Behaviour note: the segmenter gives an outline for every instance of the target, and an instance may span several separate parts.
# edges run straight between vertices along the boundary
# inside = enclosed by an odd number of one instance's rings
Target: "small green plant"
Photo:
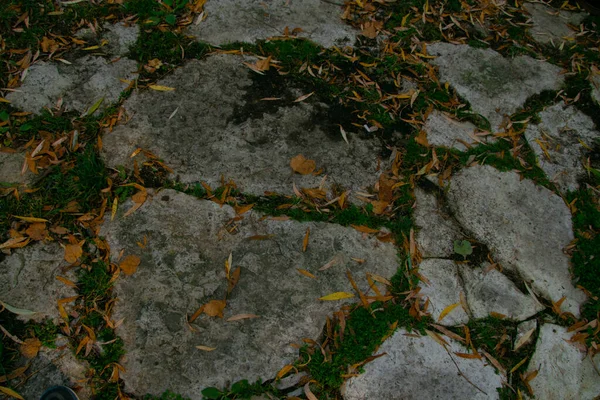
[[[460,240],[455,240],[454,243],[454,251],[455,253],[463,256],[465,260],[467,256],[472,254],[473,250],[472,246],[470,242],[466,240],[458,241]]]

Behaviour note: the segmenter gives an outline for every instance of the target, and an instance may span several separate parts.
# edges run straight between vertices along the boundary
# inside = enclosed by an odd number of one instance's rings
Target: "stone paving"
[[[165,189],[144,191],[144,201],[128,200],[113,216],[107,211],[100,232],[110,247],[111,262],[123,265],[129,256],[140,261],[114,278],[114,320],[125,351],[119,376],[129,397],[158,396],[168,389],[195,400],[206,387],[225,388],[240,380],[271,382],[285,366],[296,362],[303,342],[319,341],[330,316],[366,295],[384,297],[389,279],[404,268],[401,244],[383,240],[380,232],[325,222],[301,222]],[[387,337],[359,373],[351,373],[340,391],[344,399],[500,399],[498,389],[511,386],[509,375],[491,356],[450,330],[494,315],[518,326],[516,337],[510,337],[516,356],[527,342],[535,346],[526,369],[536,399],[594,399],[600,396],[600,360],[585,353],[566,328],[548,316],[554,306],[578,318],[587,295],[572,279],[568,249],[574,240],[572,210],[563,195],[578,188],[587,171],[584,163],[600,134],[591,118],[558,98],[528,124],[524,136],[552,187],[544,187],[512,170],[503,170],[474,161],[444,177],[423,177],[412,192],[419,287],[413,292],[443,334],[400,327]],[[383,142],[358,130],[342,134],[331,111],[334,106],[310,98],[304,88],[269,84],[270,78],[248,68],[260,59],[240,54],[211,54],[200,60],[189,61],[155,83],[166,90],[135,89],[121,104],[127,117],[102,137],[102,157],[108,169],[135,168],[157,158],[171,169],[169,177],[185,187],[201,182],[213,188],[232,179],[239,191],[249,195],[297,195],[308,188],[348,195],[353,205],[369,203],[390,163]],[[566,79],[559,66],[523,55],[510,59],[493,50],[440,42],[427,45],[430,63],[438,68],[439,78],[470,104],[473,112],[487,119],[491,133],[442,110],[431,110],[422,127],[429,146],[459,153],[500,141],[509,119],[532,95],[563,88]],[[59,106],[85,114],[100,99],[99,112],[113,104],[139,75],[137,62],[127,58],[127,49],[140,33],[135,25],[106,25],[101,32],[80,31],[79,36],[107,39],[106,58],[97,55],[31,65],[22,85],[6,97],[16,109],[33,113]],[[353,45],[359,32],[343,22],[343,7],[333,2],[312,0],[304,2],[207,1],[204,14],[186,32],[215,46],[285,35],[285,29],[325,47]],[[77,319],[72,309],[58,310],[57,301],[77,295],[77,290],[56,279],[77,280],[59,245],[39,238],[37,243],[4,253],[0,259],[0,301],[36,313],[19,315],[20,320],[59,320],[62,311]],[[65,384],[77,389],[81,399],[91,398],[87,364],[75,357],[66,339],[57,337],[54,350],[43,346],[31,362],[24,356],[20,363],[35,372],[27,379],[11,380],[24,398],[35,399],[50,384]],[[535,3],[524,6],[531,16],[533,36],[542,43],[558,45],[572,34],[585,15],[571,12],[548,13],[549,7]],[[0,153],[0,182],[26,188],[32,175],[22,174],[24,155],[19,153]],[[308,378],[294,375],[286,398],[316,398],[302,389]],[[298,154],[315,163],[306,174],[293,173],[289,162]],[[488,259],[458,256],[455,245],[465,240]],[[324,295],[343,293],[336,301],[323,301]],[[356,278],[356,289],[347,277]]]

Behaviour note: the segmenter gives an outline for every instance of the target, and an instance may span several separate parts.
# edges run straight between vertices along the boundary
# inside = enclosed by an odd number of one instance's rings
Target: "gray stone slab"
[[[63,385],[70,388],[82,399],[87,399],[91,398],[91,391],[86,374],[89,367],[87,363],[77,359],[72,350],[64,344],[54,349],[45,347],[41,347],[36,357],[31,360],[22,359],[20,366],[24,366],[29,362],[31,363],[25,373],[18,378],[14,379],[10,383],[23,398],[27,400],[35,400],[40,399],[42,394],[48,389],[54,386]],[[60,342],[65,342],[61,338]]]
[[[454,253],[454,249],[453,245],[454,241],[463,239],[460,229],[450,216],[443,212],[434,194],[428,193],[422,189],[416,188],[414,192],[416,200],[416,205],[414,211],[415,224],[418,229],[416,236],[417,243],[422,256],[428,258],[442,258],[451,257]]]
[[[540,113],[541,122],[537,125],[531,124],[526,129],[525,136],[536,155],[539,165],[551,181],[557,184],[561,191],[570,191],[579,189],[578,179],[584,175],[585,171],[582,161],[593,146],[593,141],[600,138],[600,132],[597,131],[591,118],[584,114],[576,108],[559,103],[549,107]]]
[[[481,268],[474,268],[463,264],[458,266],[469,308],[472,314],[472,317],[477,319],[489,317],[491,313],[496,313],[505,315],[507,319],[516,320],[524,320],[543,310],[543,306],[529,295],[521,292],[510,279],[496,269],[492,269],[486,272]]]
[[[587,17],[587,13],[579,12],[573,12],[562,10],[558,10],[552,7],[542,4],[525,2],[523,6],[530,15],[533,25],[530,31],[531,35],[537,42],[546,44],[551,43],[558,45],[568,40],[573,40],[576,34],[574,30],[569,27],[569,24],[577,26]]]
[[[307,38],[325,47],[353,45],[357,35],[357,31],[342,21],[343,7],[326,1],[318,0],[289,1],[285,0],[272,0],[268,1],[254,0],[208,0],[203,8],[207,19],[189,26],[189,32],[200,40],[215,45],[219,45],[236,42],[248,42],[252,43],[260,39],[283,35],[284,29],[288,26],[290,34],[295,27],[303,29],[298,36]]]
[[[502,376],[495,371],[494,367],[482,360],[462,358],[452,355],[454,360],[464,375],[479,388],[478,389],[471,385],[465,378],[461,377],[449,354],[468,351],[459,343],[441,334],[439,335],[449,343],[448,351],[429,336],[414,337],[414,331],[410,337],[405,329],[400,329],[379,347],[376,354],[387,354],[374,360],[364,366],[365,372],[359,376],[348,380],[346,384],[344,400],[397,399],[410,400],[433,399],[499,399],[498,389],[502,387]]]
[[[567,328],[552,324],[545,324],[540,327],[540,332],[534,353],[529,364],[528,372],[538,371],[537,376],[529,382],[536,399],[555,400],[594,400],[600,393],[600,378],[597,372],[600,368],[600,361],[598,357],[590,358],[583,349],[579,349],[576,344],[568,342],[575,332],[567,332]],[[592,363],[597,364],[595,369]]]
[[[98,51],[115,57],[128,55],[129,49],[137,40],[139,36],[139,25],[135,24],[129,24],[121,22],[113,24],[103,24],[102,29],[94,30],[86,27],[79,30],[75,33],[75,36],[86,41],[94,41],[100,44]]]
[[[549,190],[520,177],[516,172],[501,172],[490,166],[478,166],[462,169],[452,178],[448,195],[448,201],[458,222],[478,240],[489,247],[495,258],[504,268],[517,274],[539,294],[554,302],[565,296],[561,309],[579,316],[579,307],[586,298],[584,294],[573,286],[569,271],[569,258],[562,251],[573,239],[571,215],[567,206],[561,198]]]
[[[75,290],[56,279],[58,275],[74,280],[73,273],[64,273],[61,268],[68,265],[64,258],[64,250],[56,243],[38,243],[14,250],[12,254],[5,257],[0,263],[0,299],[14,307],[37,312],[33,317],[18,316],[23,320],[32,319],[36,321],[40,321],[46,318],[50,318],[57,322],[60,318],[57,306],[57,300],[77,295]]]
[[[105,98],[99,109],[100,110],[117,101],[122,91],[127,88],[128,84],[120,80],[132,80],[136,78],[137,63],[132,60],[122,59],[112,62],[101,57],[85,56],[73,61],[70,65],[59,62],[40,62],[29,67],[27,74],[21,86],[5,97],[16,107],[27,112],[40,113],[43,107],[55,107],[61,97],[67,110],[86,111],[100,99]]]
[[[198,398],[201,390],[208,386],[221,387],[241,379],[272,379],[281,368],[294,360],[298,353],[290,344],[300,342],[302,338],[318,339],[327,315],[352,300],[324,302],[317,299],[337,291],[353,292],[346,275],[349,269],[362,290],[368,288],[364,273],[371,272],[390,278],[398,269],[395,246],[363,235],[353,229],[325,223],[302,223],[269,219],[251,211],[243,215],[243,219],[234,222],[234,209],[169,190],[158,192],[132,215],[124,218],[122,209],[113,222],[105,220],[101,233],[109,242],[114,259],[124,248],[126,255],[138,255],[142,262],[133,276],[122,276],[115,283],[115,296],[120,300],[115,306],[113,319],[125,318],[117,333],[123,338],[127,355],[122,364],[127,371],[122,375],[127,393],[157,395],[168,389],[176,390],[187,397]],[[227,286],[223,264],[231,253],[234,267],[241,266],[241,278],[228,299],[223,319],[202,316],[189,327],[185,318],[208,300],[224,298]],[[348,261],[323,271],[317,270],[340,253],[346,255]],[[255,313],[259,318],[227,322],[231,316]],[[311,228],[307,252],[301,251],[306,229]],[[316,275],[316,280],[301,274],[296,269],[305,269]],[[208,352],[197,349],[197,345],[215,347],[214,351]],[[148,241],[145,250],[135,244],[145,237]],[[364,264],[355,263],[350,257],[366,259]]]
[[[0,183],[9,184],[22,184],[28,182],[32,175],[27,168],[26,174],[21,174],[22,169],[25,159],[23,155],[19,153],[8,153],[0,152]]]
[[[528,97],[546,90],[559,90],[565,78],[561,75],[561,68],[540,60],[536,60],[528,56],[519,56],[513,59],[506,59],[492,49],[479,49],[464,45],[457,45],[446,43],[436,43],[428,46],[428,53],[439,57],[431,61],[434,65],[438,66],[442,80],[450,83],[455,89],[459,95],[469,101],[473,110],[489,120],[492,130],[500,130],[504,116],[509,116],[522,106]]]
[[[267,191],[293,195],[293,184],[299,187],[319,187],[322,180],[327,174],[326,187],[336,184],[355,192],[375,184],[380,173],[377,161],[379,146],[374,140],[362,139],[348,133],[349,145],[344,141],[336,125],[337,132],[329,132],[322,124],[326,106],[309,99],[295,104],[292,100],[266,111],[250,115],[241,113],[249,101],[261,103],[259,99],[245,100],[245,95],[253,89],[250,69],[241,63],[255,60],[232,55],[216,55],[201,61],[191,61],[158,84],[176,89],[170,92],[156,91],[136,92],[123,104],[132,119],[104,137],[103,155],[108,166],[124,165],[131,168],[134,160],[141,164],[142,153],[135,160],[129,156],[139,147],[150,150],[176,171],[173,175],[185,183],[204,181],[214,187],[219,186],[222,178],[233,179],[242,191],[262,196]],[[293,173],[289,162],[299,154],[315,161],[317,170],[322,169],[321,175],[301,175]]]
[[[419,265],[419,273],[427,279],[427,282],[420,282],[421,291],[420,292],[423,296],[423,304],[428,297],[430,302],[429,311],[435,322],[444,325],[451,326],[468,323],[470,317],[460,304],[460,293],[464,291],[462,281],[458,272],[457,266],[452,260],[442,259],[425,259]],[[454,304],[459,304],[440,321],[439,320],[440,315],[445,308]]]
[[[454,119],[447,114],[437,110],[433,110],[428,116],[423,129],[426,133],[428,142],[432,146],[449,148],[453,148],[461,151],[465,151],[472,147],[482,143],[490,143],[494,141],[488,136],[476,135],[478,131],[477,127],[473,124],[469,122],[461,122]]]

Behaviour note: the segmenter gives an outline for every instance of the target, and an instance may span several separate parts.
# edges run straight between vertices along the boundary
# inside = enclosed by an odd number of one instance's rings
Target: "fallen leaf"
[[[304,385],[304,392],[308,400],[318,400],[318,399],[311,391],[309,386],[310,382],[309,382]]]
[[[346,292],[336,292],[319,298],[319,300],[326,301],[332,301],[350,298],[354,298],[354,294]]]
[[[212,300],[204,306],[204,313],[209,316],[223,318],[223,311],[226,305],[226,301],[224,300]]]
[[[453,303],[455,304],[451,304],[444,308],[440,314],[438,318],[437,322],[439,322],[451,312],[458,306],[461,304],[459,303]]]
[[[159,85],[149,85],[148,87],[153,90],[160,91],[174,91],[175,89],[176,88]]]
[[[360,225],[351,225],[351,227],[360,232],[365,233],[376,233],[380,231],[377,229],[370,228],[366,226]]]
[[[25,309],[18,308],[10,305],[0,300],[0,304],[10,312],[19,315],[28,316],[32,316],[36,314],[37,314],[37,312]]]
[[[83,254],[82,243],[77,243],[75,244],[69,244],[65,245],[65,253],[64,258],[68,263],[72,264],[76,262],[82,255]]]
[[[217,348],[215,347],[210,347],[201,345],[197,345],[196,348],[200,350],[209,352],[211,351],[213,351]]]
[[[0,249],[20,248],[26,246],[31,240],[31,238],[24,236],[22,237],[12,238],[0,245]]]
[[[467,359],[481,359],[481,357],[479,354],[475,353],[463,353],[455,352],[454,354],[459,357]]]
[[[47,235],[48,231],[46,229],[46,224],[43,222],[37,222],[30,225],[25,232],[32,240],[40,241],[45,239]]]
[[[227,322],[231,322],[241,320],[248,319],[259,318],[260,316],[253,314],[238,314],[231,317],[226,320]]]
[[[129,255],[125,257],[125,259],[120,263],[119,267],[120,269],[124,274],[129,276],[135,273],[137,269],[141,262],[141,259],[137,256],[133,255]]]
[[[31,222],[48,222],[48,220],[47,219],[32,217],[27,217],[14,215],[13,217],[20,219],[24,221]]]
[[[291,160],[290,165],[293,171],[302,175],[307,175],[313,172],[316,168],[316,164],[314,160],[310,160],[305,158],[301,153]]]
[[[285,366],[277,373],[276,378],[276,380],[278,380],[284,377],[294,366],[290,364],[289,364]]]
[[[11,389],[6,387],[0,386],[0,392],[1,392],[7,395],[20,400],[24,400],[25,399],[16,392]]]
[[[234,207],[236,214],[241,215],[247,212],[253,208],[254,206],[254,204],[249,204],[247,205],[241,206],[237,206],[237,205]]]
[[[514,349],[514,351],[516,351],[526,343],[530,339],[536,328],[532,328],[524,334],[519,339],[515,344]]]
[[[37,338],[29,338],[24,340],[24,343],[20,345],[19,350],[22,355],[27,358],[31,359],[36,357],[41,347],[41,341]]]
[[[309,242],[310,228],[307,228],[306,231],[305,236],[303,240],[302,252],[303,251],[304,253],[307,249]]]
[[[303,275],[312,279],[316,279],[316,276],[311,273],[308,271],[304,269],[297,269],[299,273],[301,273]]]
[[[305,100],[314,94],[316,92],[313,92],[306,94],[299,97],[295,100],[293,101],[296,102],[301,102]]]
[[[449,345],[441,336],[434,332],[426,329],[425,331],[428,336],[429,336],[436,341],[436,342],[444,347],[448,346]]]

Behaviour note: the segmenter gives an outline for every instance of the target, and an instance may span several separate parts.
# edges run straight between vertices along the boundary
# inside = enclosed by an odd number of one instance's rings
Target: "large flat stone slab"
[[[449,82],[455,89],[459,95],[468,100],[473,110],[489,120],[492,130],[500,130],[505,116],[509,116],[522,106],[528,97],[546,90],[558,90],[564,81],[564,77],[560,74],[561,68],[543,61],[536,60],[528,56],[519,56],[513,59],[508,59],[491,49],[479,49],[464,45],[457,45],[446,43],[436,43],[428,46],[428,52],[438,57],[431,61],[434,65],[438,66],[442,80]]]
[[[216,45],[238,42],[248,42],[252,43],[260,39],[283,35],[287,26],[290,33],[296,28],[302,29],[298,36],[307,38],[325,47],[350,45],[354,44],[357,33],[354,29],[342,21],[343,7],[334,3],[320,0],[308,0],[298,1],[276,0],[267,1],[255,0],[208,0],[204,6],[206,19],[190,27],[189,32],[200,40]]]
[[[557,184],[561,191],[577,190],[579,186],[578,180],[584,175],[585,171],[582,162],[586,153],[594,146],[593,142],[600,137],[600,132],[597,131],[591,118],[584,114],[576,108],[559,103],[549,107],[540,113],[541,122],[537,124],[529,124],[524,135],[535,153],[540,167],[547,175],[550,180]]]
[[[523,6],[530,15],[533,25],[530,31],[531,35],[537,42],[545,44],[552,43],[558,45],[566,41],[571,41],[575,38],[576,32],[568,26],[570,25],[578,26],[584,20],[587,15],[586,13],[560,10],[538,3],[532,3],[526,2]]]
[[[600,362],[598,357],[592,358],[574,344],[569,341],[576,332],[567,332],[567,328],[552,324],[545,324],[541,326],[535,352],[530,360],[528,372],[538,371],[537,376],[529,382],[536,399],[557,400],[595,400],[600,393],[600,377],[597,372],[600,368]],[[592,363],[596,364],[595,369]]]
[[[294,183],[298,187],[318,187],[326,174],[326,188],[334,184],[357,191],[376,183],[379,175],[377,168],[378,147],[374,140],[363,140],[348,134],[349,145],[344,141],[336,124],[337,132],[333,133],[324,128],[322,123],[327,107],[310,99],[296,103],[292,100],[267,110],[248,113],[243,112],[250,102],[257,107],[266,102],[259,98],[245,99],[246,95],[253,90],[252,71],[242,63],[256,61],[232,55],[216,55],[201,61],[191,61],[157,84],[176,89],[169,92],[151,90],[136,92],[123,104],[132,119],[104,137],[103,154],[109,168],[121,165],[131,167],[135,159],[141,164],[143,153],[133,159],[129,156],[139,147],[150,150],[175,170],[174,176],[186,183],[204,181],[213,187],[221,185],[221,178],[233,179],[243,192],[261,195],[268,191],[292,195]],[[299,154],[316,162],[316,171],[322,170],[321,174],[298,175],[290,167],[290,160]]]
[[[69,265],[64,259],[64,251],[57,243],[39,243],[19,249],[13,250],[12,254],[5,257],[0,263],[0,299],[14,307],[33,311],[38,313],[30,317],[21,314],[18,318],[39,321],[49,317],[56,322],[61,318],[57,307],[57,300],[77,295],[75,290],[56,279],[59,275],[74,280],[72,276],[63,272],[62,267]]]
[[[66,109],[84,112],[101,99],[105,99],[98,109],[101,110],[118,100],[121,92],[130,85],[122,80],[129,81],[136,78],[137,63],[133,60],[121,59],[114,62],[101,57],[85,56],[67,64],[56,62],[40,62],[29,67],[27,74],[22,84],[15,92],[9,93],[6,97],[14,106],[24,111],[35,113],[40,113],[44,107],[55,107],[61,97]]]
[[[117,333],[123,338],[127,355],[122,364],[126,370],[122,376],[128,393],[157,395],[169,388],[191,398],[198,398],[201,390],[208,386],[223,386],[241,379],[272,379],[279,369],[297,357],[297,350],[289,346],[306,338],[318,339],[328,315],[350,300],[325,302],[318,298],[337,291],[353,292],[345,272],[349,269],[362,290],[368,288],[364,273],[371,272],[389,278],[397,271],[398,263],[395,246],[363,235],[353,229],[325,223],[302,223],[269,219],[251,211],[236,222],[234,209],[169,190],[158,192],[132,215],[124,218],[121,210],[114,221],[105,220],[101,233],[109,242],[114,259],[123,249],[125,255],[137,255],[142,260],[134,275],[120,277],[115,283],[115,295],[119,300],[114,309],[114,320],[125,318]],[[223,264],[231,253],[234,267],[241,267],[240,279],[227,301],[223,319],[202,316],[189,326],[185,321],[200,305],[225,296],[227,285]],[[259,318],[227,322],[230,317],[241,314],[256,314]],[[334,258],[342,261],[323,271],[318,270]],[[303,240],[310,227],[307,251],[303,252]],[[314,280],[296,270],[303,269],[315,275]],[[216,348],[209,352],[196,349],[198,345]],[[367,260],[362,264],[352,261],[352,257]],[[143,249],[136,242],[147,243]]]
[[[475,166],[462,170],[452,178],[448,195],[448,202],[461,226],[473,234],[474,238],[489,247],[497,261],[506,269],[515,273],[532,287],[534,291],[554,303],[566,296],[561,309],[579,316],[579,307],[586,298],[584,294],[573,286],[569,271],[569,257],[562,251],[573,239],[571,213],[562,198],[545,188],[538,186],[528,180],[523,180],[516,172],[501,172],[490,166]]]
[[[491,365],[480,359],[466,359],[455,356],[453,352],[468,352],[459,343],[443,335],[439,335],[449,344],[448,351],[429,336],[414,337],[414,331],[410,337],[405,329],[400,329],[379,347],[376,354],[388,353],[372,361],[364,366],[365,372],[359,376],[351,379],[347,382],[344,396],[344,400],[391,399],[415,400],[428,399],[499,399],[498,391],[502,386],[502,377]],[[472,385],[464,378],[460,376],[456,364],[467,379],[475,384],[477,388]],[[451,356],[457,364],[452,361]]]

